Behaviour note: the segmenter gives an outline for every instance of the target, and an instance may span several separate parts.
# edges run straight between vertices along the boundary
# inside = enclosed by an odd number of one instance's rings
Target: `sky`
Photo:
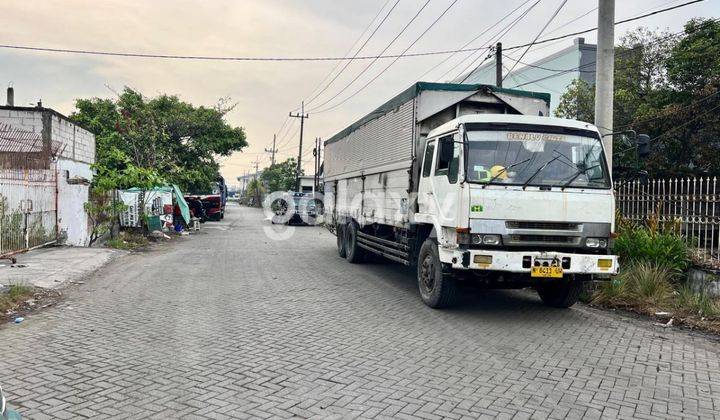
[[[304,123],[303,166],[308,174],[314,169],[311,151],[315,137],[327,139],[417,81],[444,81],[456,76],[479,55],[432,56],[401,59],[384,71],[393,59],[379,59],[348,88],[343,90],[371,61],[353,61],[332,84],[326,84],[337,72],[337,62],[258,62],[171,60],[98,56],[26,51],[0,48],[0,82],[15,87],[15,105],[31,105],[42,99],[43,105],[69,115],[76,99],[92,97],[112,98],[127,85],[150,97],[163,93],[172,94],[196,105],[212,106],[225,97],[237,105],[226,117],[229,124],[245,128],[249,147],[221,160],[221,172],[232,186],[237,176],[254,172],[256,160],[261,169],[269,164],[273,134],[278,134],[278,161],[298,155],[299,119],[286,117],[306,100],[309,117]],[[158,54],[275,57],[344,56],[358,48],[397,0],[4,0],[0,20],[0,44],[25,46]],[[458,49],[526,0],[429,0],[425,8],[385,53],[400,54],[450,6],[449,10],[408,52],[416,52]],[[625,33],[640,26],[677,32],[690,17],[720,17],[720,0],[706,1],[616,27],[616,41]],[[400,0],[359,55],[379,54],[428,0]],[[569,0],[543,33],[554,36],[596,26],[596,10],[569,24],[567,23],[597,7],[597,0]],[[542,0],[501,40],[506,47],[532,41],[563,0]],[[683,0],[617,0],[616,20],[687,2]],[[573,44],[571,38],[529,52],[522,61],[533,61]],[[491,32],[470,45],[476,47],[489,46]],[[377,75],[381,75],[355,96],[350,96]],[[595,43],[595,33],[583,35],[588,43]],[[347,101],[331,110],[324,110],[350,97]],[[328,87],[312,101],[314,93]]]

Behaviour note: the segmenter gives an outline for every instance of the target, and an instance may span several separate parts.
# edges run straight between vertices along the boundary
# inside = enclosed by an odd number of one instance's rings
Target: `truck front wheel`
[[[358,235],[357,236],[358,228],[353,221],[344,227],[345,249],[347,261],[351,263],[360,263],[364,261],[365,257],[365,250],[359,246],[357,239]]]
[[[336,227],[337,245],[338,253],[341,258],[346,258],[346,253],[345,230],[343,224],[337,224]]]
[[[545,305],[558,308],[568,308],[575,304],[578,300],[582,289],[582,281],[574,276],[568,280],[570,281],[553,284],[547,284],[538,286],[537,289],[538,294]]]
[[[432,308],[442,308],[450,306],[454,303],[457,295],[457,285],[455,279],[448,274],[443,272],[441,263],[438,252],[437,245],[432,239],[427,239],[423,244],[419,253],[417,269],[417,276],[418,286],[421,298],[426,305]]]

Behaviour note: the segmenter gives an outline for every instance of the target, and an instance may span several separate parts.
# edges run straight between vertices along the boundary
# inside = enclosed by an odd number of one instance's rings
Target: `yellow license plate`
[[[558,266],[543,267],[542,266],[538,267],[531,267],[531,277],[557,278],[563,278],[563,268]]]

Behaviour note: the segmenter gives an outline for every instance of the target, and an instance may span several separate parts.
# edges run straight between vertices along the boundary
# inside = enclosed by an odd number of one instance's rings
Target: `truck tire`
[[[346,250],[345,232],[343,224],[338,224],[336,227],[337,244],[338,254],[341,258],[346,258],[347,255]]]
[[[417,266],[417,275],[418,287],[421,298],[427,306],[438,309],[448,307],[454,304],[458,293],[457,288],[456,280],[446,273],[443,273],[442,266],[439,256],[436,241],[427,238],[421,247],[419,254]]]
[[[553,284],[541,285],[537,287],[538,294],[544,304],[551,307],[560,308],[568,308],[572,306],[577,302],[582,291],[582,281],[580,281],[573,276],[568,282]]]
[[[358,229],[355,223],[352,222],[345,226],[345,240],[346,258],[348,262],[353,263],[362,263],[365,259],[365,250],[361,248],[358,244],[357,239],[357,233]]]

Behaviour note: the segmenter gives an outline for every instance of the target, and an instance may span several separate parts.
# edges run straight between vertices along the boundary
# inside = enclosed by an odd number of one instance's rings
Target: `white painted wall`
[[[76,185],[68,183],[68,177],[82,177],[92,181],[93,174],[88,163],[74,161],[69,159],[59,158],[57,163],[58,173],[58,226],[62,236],[66,236],[65,245],[82,246],[87,246],[89,241],[89,220],[83,205],[89,200],[89,185]]]

